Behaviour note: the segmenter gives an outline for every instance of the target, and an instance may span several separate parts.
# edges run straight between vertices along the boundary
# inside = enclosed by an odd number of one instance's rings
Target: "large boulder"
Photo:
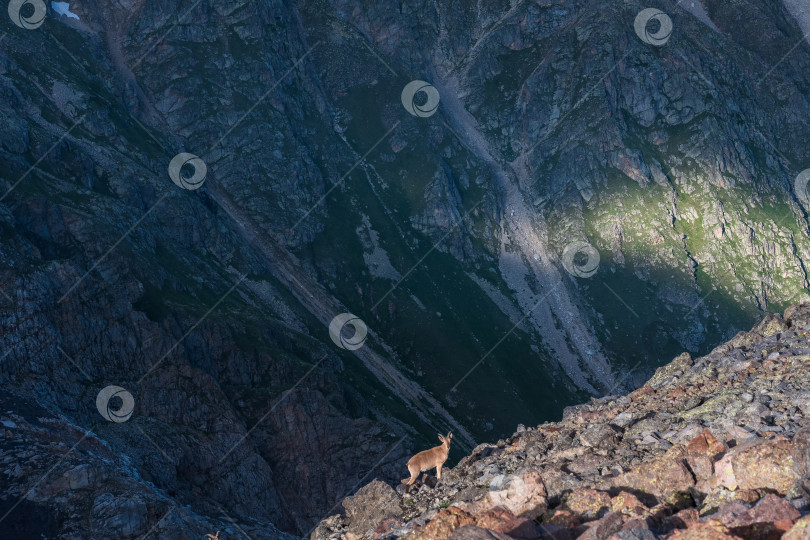
[[[614,425],[606,424],[596,424],[585,429],[579,436],[582,445],[586,447],[599,448],[609,448],[614,446],[621,436],[622,430]]]
[[[804,477],[810,476],[810,428],[803,428],[797,432],[793,439],[793,455],[795,471],[798,477]]]
[[[517,516],[533,519],[543,514],[547,508],[547,492],[542,478],[538,472],[530,469],[525,469],[510,476],[500,489],[494,489],[489,491],[483,503],[491,508],[501,506],[507,509]]]
[[[725,524],[734,533],[744,538],[780,538],[785,532],[791,528],[796,520],[801,517],[800,512],[784,499],[772,494],[767,494],[754,506],[735,516]]]
[[[660,502],[666,502],[678,506],[687,501],[691,501],[690,492],[696,482],[685,463],[687,453],[683,446],[675,446],[662,455],[640,465],[635,469],[616,477],[613,481],[613,485],[618,488],[629,488],[653,496]]]
[[[588,529],[584,533],[578,537],[578,540],[605,540],[615,533],[617,533],[621,530],[623,522],[621,513],[615,512],[609,512],[598,520],[589,525]]]
[[[775,491],[781,495],[785,495],[798,477],[794,465],[794,446],[792,442],[783,436],[777,436],[771,439],[758,439],[744,443],[733,448],[715,464],[715,473],[718,484],[730,490],[743,489],[763,489]]]
[[[361,488],[355,495],[343,499],[343,506],[346,512],[346,520],[348,533],[360,537],[375,529],[380,522],[387,518],[394,517],[400,515],[400,498],[394,490],[387,484],[379,480],[375,480]]]
[[[714,468],[714,462],[719,456],[727,450],[726,445],[714,436],[708,429],[705,429],[690,441],[686,446],[686,459],[688,464],[692,471],[699,480],[707,479],[712,476]]]
[[[608,493],[603,492],[592,489],[577,489],[569,494],[565,500],[563,506],[584,521],[598,519],[611,510],[612,504],[611,498]]]
[[[807,540],[810,536],[810,515],[806,515],[797,521],[782,538],[782,540]]]
[[[451,537],[457,530],[466,525],[475,525],[475,519],[472,514],[454,506],[443,509],[428,523],[422,527],[414,531],[408,540],[445,540]]]

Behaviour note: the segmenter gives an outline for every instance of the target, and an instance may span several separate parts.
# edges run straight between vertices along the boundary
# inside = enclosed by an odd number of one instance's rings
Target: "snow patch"
[[[410,297],[414,302],[422,311],[426,311],[426,307],[424,305],[417,297],[410,293]]]
[[[75,20],[80,20],[78,15],[70,11],[70,6],[68,2],[62,2],[52,1],[51,6],[54,12],[60,15],[63,15],[67,17],[77,19]]]
[[[719,32],[719,30],[710,18],[703,4],[703,0],[679,0],[677,5],[686,10],[699,20],[708,26],[716,32]]]
[[[368,216],[362,215],[363,226],[359,227],[356,232],[363,246],[364,251],[363,258],[372,276],[397,281],[402,279],[401,275],[392,264],[385,250],[379,244],[379,235],[371,226]]]

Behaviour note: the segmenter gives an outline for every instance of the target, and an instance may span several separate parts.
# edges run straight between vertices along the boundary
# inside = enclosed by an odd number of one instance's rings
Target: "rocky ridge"
[[[605,540],[688,539],[802,539],[810,537],[810,310],[810,303],[788,308],[782,316],[769,314],[749,332],[742,332],[704,357],[694,358],[686,352],[658,370],[646,384],[627,395],[591,399],[590,403],[566,408],[562,420],[519,430],[507,439],[479,445],[438,481],[426,473],[409,493],[376,480],[343,501],[343,512],[325,519],[312,534],[311,540],[334,538],[485,539],[523,539],[536,538]]]

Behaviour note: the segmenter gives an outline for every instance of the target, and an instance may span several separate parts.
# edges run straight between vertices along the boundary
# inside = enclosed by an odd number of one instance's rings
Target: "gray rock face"
[[[358,536],[362,536],[372,532],[378,524],[386,518],[396,516],[398,513],[400,498],[394,490],[387,484],[378,480],[376,480],[363,487],[351,496],[344,499],[342,503],[349,523],[348,532]],[[368,500],[374,500],[373,506],[368,504]]]
[[[579,439],[584,446],[595,448],[599,448],[613,446],[620,437],[622,431],[612,425],[602,424],[597,424],[586,429],[580,434]]]
[[[123,538],[130,538],[145,534],[147,530],[148,520],[147,507],[144,501],[137,499],[130,499],[118,498],[108,493],[98,497],[93,501],[92,518],[107,534]]]

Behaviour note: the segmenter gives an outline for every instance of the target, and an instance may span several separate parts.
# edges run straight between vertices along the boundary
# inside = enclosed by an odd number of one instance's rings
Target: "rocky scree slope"
[[[343,501],[343,512],[325,519],[313,533],[312,540],[332,538],[487,539],[529,539],[650,540],[662,538],[695,539],[807,539],[810,535],[810,303],[788,308],[783,316],[769,315],[748,332],[742,332],[704,357],[694,358],[686,352],[658,370],[646,384],[628,395],[606,397],[566,409],[561,421],[528,428],[520,426],[515,434],[494,444],[482,444],[436,481],[426,473],[410,493],[376,480]]]

